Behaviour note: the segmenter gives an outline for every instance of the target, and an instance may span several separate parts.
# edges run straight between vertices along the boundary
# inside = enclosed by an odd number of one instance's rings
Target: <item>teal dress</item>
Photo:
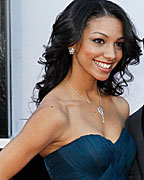
[[[64,146],[48,155],[44,159],[45,165],[48,172],[52,180],[124,180],[128,179],[129,171],[134,159],[136,152],[136,147],[135,143],[130,135],[126,129],[124,128],[122,131],[120,136],[116,143],[113,143],[109,140],[99,135],[95,135],[93,134],[81,136],[81,137]]]

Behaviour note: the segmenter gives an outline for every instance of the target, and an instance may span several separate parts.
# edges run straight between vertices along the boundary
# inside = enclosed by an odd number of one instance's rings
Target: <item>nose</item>
[[[109,60],[114,60],[116,58],[116,54],[115,50],[114,45],[107,45],[104,50],[104,57]]]

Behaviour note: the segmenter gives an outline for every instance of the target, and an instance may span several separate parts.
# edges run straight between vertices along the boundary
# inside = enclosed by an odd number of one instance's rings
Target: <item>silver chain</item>
[[[75,90],[71,85],[69,81],[65,80],[66,82],[73,91],[75,94],[76,94],[82,99],[88,103],[92,105],[97,107],[97,110],[99,114],[100,114],[102,118],[102,122],[104,123],[105,121],[104,116],[104,112],[102,106],[102,98],[100,93],[99,88],[97,88],[98,94],[100,98],[100,103],[99,107],[98,107],[88,99],[79,94],[77,90],[76,92],[76,88]]]

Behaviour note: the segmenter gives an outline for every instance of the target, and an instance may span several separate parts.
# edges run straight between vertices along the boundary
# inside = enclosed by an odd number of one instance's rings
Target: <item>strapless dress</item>
[[[93,134],[87,135],[82,136],[79,138],[51,153],[44,158],[45,165],[51,180],[127,180],[130,168],[134,160],[136,152],[136,146],[134,141],[128,132],[126,128],[123,129],[118,140],[114,143],[102,136]]]

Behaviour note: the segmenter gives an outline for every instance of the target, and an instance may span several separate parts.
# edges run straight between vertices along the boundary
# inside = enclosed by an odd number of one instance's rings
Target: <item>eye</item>
[[[117,47],[120,49],[123,49],[124,45],[124,42],[116,42],[115,45]]]
[[[98,44],[104,44],[105,43],[103,39],[98,38],[96,39],[95,39],[92,41]]]

